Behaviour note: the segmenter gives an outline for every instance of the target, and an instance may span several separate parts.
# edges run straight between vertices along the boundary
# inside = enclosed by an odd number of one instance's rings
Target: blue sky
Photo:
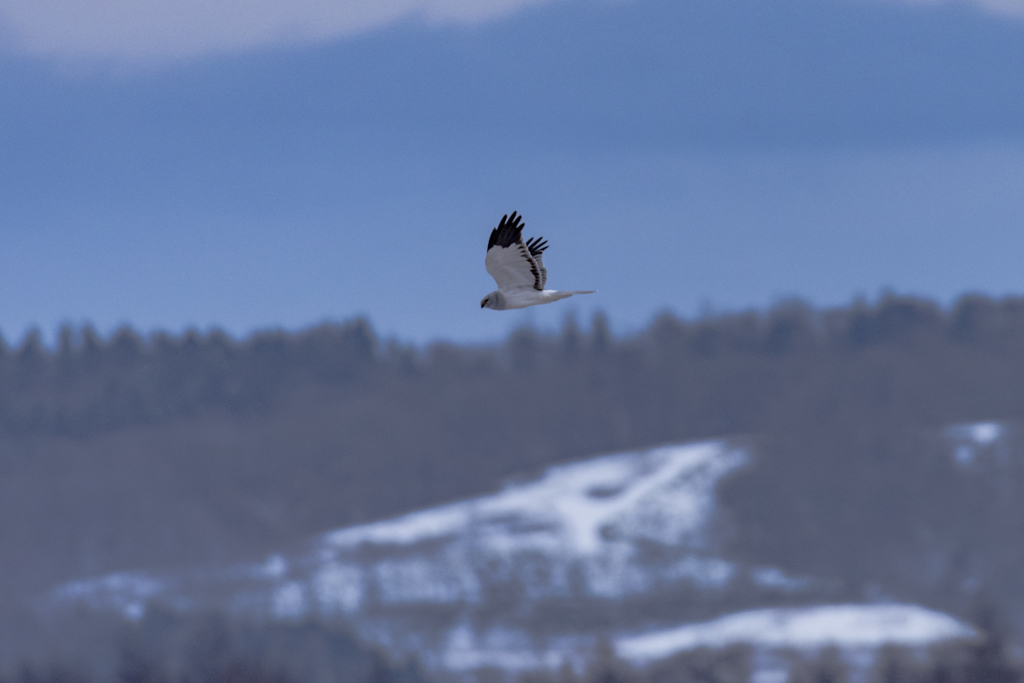
[[[764,306],[794,295],[825,306],[890,289],[949,301],[966,290],[1000,295],[1023,291],[1019,256],[1024,253],[1024,12],[963,4],[904,5],[884,0],[647,0],[466,3],[416,0],[388,3],[297,2],[294,16],[282,16],[274,3],[251,4],[247,14],[204,17],[233,4],[194,1],[192,15],[122,13],[116,0],[72,3],[78,14],[38,12],[21,0],[0,1],[0,328],[11,343],[33,325],[51,333],[61,322],[92,322],[103,332],[125,322],[142,330],[222,327],[233,334],[366,315],[383,334],[417,341],[494,339],[523,322],[555,327],[570,310],[584,319],[601,307],[619,332],[635,329],[666,308],[681,314]],[[482,266],[487,234],[503,212],[523,212],[528,233],[548,237],[550,286],[600,289],[596,295],[520,312],[480,311],[479,300],[494,287]]]

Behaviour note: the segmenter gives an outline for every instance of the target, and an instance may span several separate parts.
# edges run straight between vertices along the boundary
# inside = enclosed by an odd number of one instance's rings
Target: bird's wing
[[[505,215],[497,227],[493,229],[489,241],[485,261],[486,268],[496,282],[500,290],[528,287],[542,291],[546,276],[546,272],[531,252],[531,248],[524,243],[521,236],[523,226],[521,217],[514,212],[510,216]]]
[[[547,249],[548,245],[547,241],[540,237],[535,238],[531,238],[526,241],[527,246],[538,267],[540,274],[540,284],[538,289],[542,290],[546,287],[547,275],[547,271],[543,264],[542,255],[543,251]]]

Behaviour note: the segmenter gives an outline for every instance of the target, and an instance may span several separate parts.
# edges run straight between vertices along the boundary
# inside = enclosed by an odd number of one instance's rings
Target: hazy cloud
[[[0,0],[0,39],[15,50],[61,61],[93,60],[120,63],[143,63],[187,59],[209,54],[233,52],[269,45],[320,41],[356,34],[405,19],[417,19],[430,23],[473,23],[501,17],[525,6],[551,0],[294,0],[285,3],[278,0],[93,0]],[[1024,0],[967,0],[996,13],[1024,18]],[[950,0],[904,0],[916,4],[940,3]]]
[[[500,17],[522,7],[546,0],[293,0],[284,3],[279,0],[107,0],[0,0],[0,38],[18,51],[61,60],[96,60],[120,62],[147,62],[186,59],[207,54],[230,52],[274,44],[316,41],[351,35],[407,18],[419,19],[431,23],[472,23]]]
[[[1024,19],[1024,0],[966,0],[965,4],[978,6],[985,10],[998,14],[1013,17],[1019,19]],[[907,0],[912,4],[943,4],[946,0]]]

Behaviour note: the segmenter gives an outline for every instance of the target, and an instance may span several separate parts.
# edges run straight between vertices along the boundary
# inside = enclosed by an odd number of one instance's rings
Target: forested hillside
[[[0,352],[0,602],[11,615],[57,582],[123,569],[163,568],[253,558],[325,530],[495,489],[507,478],[529,476],[548,463],[626,448],[725,435],[746,435],[755,463],[724,483],[731,552],[738,557],[841,581],[851,597],[886,594],[962,613],[983,596],[1000,602],[1014,623],[1024,621],[1024,580],[1019,577],[1024,508],[1018,424],[1024,416],[1024,299],[964,298],[947,310],[924,300],[893,297],[822,312],[793,301],[765,312],[713,315],[687,321],[665,313],[637,335],[615,336],[601,315],[582,327],[570,318],[557,334],[522,328],[500,343],[476,346],[439,343],[422,348],[377,338],[369,322],[360,320],[295,332],[262,332],[240,341],[218,332],[142,336],[128,329],[103,339],[87,328],[62,330],[56,349],[45,348],[35,333]],[[947,427],[980,420],[999,421],[1005,429],[998,456],[964,469],[950,455]]]

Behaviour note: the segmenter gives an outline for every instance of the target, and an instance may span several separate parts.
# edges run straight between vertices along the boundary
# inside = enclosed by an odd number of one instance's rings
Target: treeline
[[[0,430],[12,434],[61,434],[78,436],[129,425],[151,423],[170,418],[195,415],[210,409],[221,409],[240,414],[267,409],[288,390],[309,382],[347,383],[358,379],[378,362],[377,340],[367,321],[357,320],[341,325],[325,325],[294,334],[281,331],[262,332],[240,342],[217,330],[202,334],[192,330],[176,337],[162,332],[144,338],[130,328],[123,328],[104,340],[88,325],[77,330],[65,325],[59,332],[55,349],[44,346],[38,331],[30,331],[16,348],[10,348],[0,340]]]
[[[922,647],[884,646],[872,653],[862,651],[853,656],[832,646],[806,650],[779,650],[757,653],[749,645],[739,644],[719,648],[697,647],[645,665],[633,665],[617,656],[608,641],[599,639],[590,653],[578,652],[557,670],[509,671],[487,666],[468,672],[426,671],[413,659],[397,662],[383,652],[360,641],[343,626],[314,620],[272,623],[239,621],[213,613],[186,614],[156,607],[138,622],[118,625],[92,638],[88,653],[56,663],[22,662],[14,674],[0,675],[0,683],[455,683],[722,683],[753,683],[758,667],[789,683],[1018,683],[1024,676],[1019,662],[1013,658],[1003,632],[982,617],[979,637]]]
[[[19,433],[83,435],[139,423],[151,423],[214,409],[243,414],[269,410],[291,391],[310,383],[358,389],[358,382],[401,376],[413,384],[418,376],[432,381],[439,372],[485,375],[534,372],[557,373],[582,363],[657,375],[661,369],[691,366],[694,371],[722,372],[723,361],[771,363],[781,358],[799,358],[801,367],[813,366],[825,354],[846,358],[875,349],[892,347],[929,354],[955,354],[966,350],[1007,360],[1024,355],[1024,299],[967,296],[946,310],[927,300],[888,296],[874,302],[818,312],[799,302],[784,303],[769,311],[708,316],[687,322],[666,312],[646,330],[629,338],[613,338],[603,315],[596,315],[586,334],[569,318],[560,334],[544,334],[528,328],[514,333],[506,342],[478,348],[439,343],[424,349],[391,341],[381,342],[366,319],[320,326],[295,333],[265,330],[239,341],[220,331],[153,334],[145,337],[126,327],[103,339],[90,327],[61,327],[54,348],[45,346],[36,330],[12,347],[0,339],[0,432]],[[780,388],[768,385],[748,399],[748,405],[717,411],[715,418],[728,431],[760,426],[763,407],[752,403],[757,395]],[[971,396],[970,403],[984,402],[986,396]]]
[[[314,620],[272,623],[234,619],[215,612],[186,613],[155,605],[137,622],[114,622],[100,615],[83,616],[75,626],[64,625],[60,636],[65,640],[59,656],[23,661],[7,676],[0,675],[0,683],[428,683],[429,679],[415,660],[393,661],[386,653],[365,643],[343,624]]]

